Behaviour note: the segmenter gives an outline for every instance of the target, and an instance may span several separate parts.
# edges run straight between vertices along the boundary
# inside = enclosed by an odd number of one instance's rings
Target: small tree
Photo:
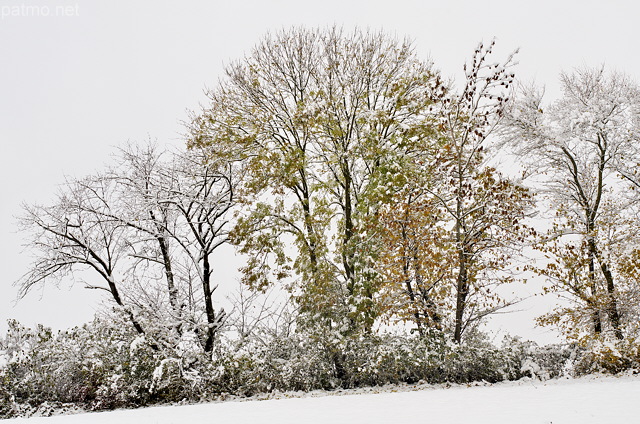
[[[447,242],[448,232],[443,225],[444,217],[436,200],[424,188],[412,187],[400,191],[390,204],[381,211],[380,218],[383,244],[378,266],[386,282],[381,291],[381,302],[384,316],[414,323],[420,335],[425,336],[430,328],[440,330],[445,328],[445,309],[452,306],[449,301],[453,289],[449,283],[454,277],[450,264],[455,262],[453,245]]]

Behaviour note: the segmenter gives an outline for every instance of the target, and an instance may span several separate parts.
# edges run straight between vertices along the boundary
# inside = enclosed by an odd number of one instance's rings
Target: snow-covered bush
[[[77,374],[75,369],[65,369],[66,361],[66,353],[56,346],[56,342],[50,329],[40,326],[32,330],[11,319],[8,323],[8,330],[3,342],[5,360],[6,364],[3,370],[3,376],[9,389],[11,398],[18,403],[29,403],[33,405],[57,398],[68,398],[74,396],[74,389],[73,384],[76,380]]]
[[[274,338],[265,343],[244,344],[241,349],[235,349],[232,343],[219,345],[213,361],[207,370],[207,381],[212,393],[227,393],[244,396],[273,391],[280,391],[348,388],[423,381],[431,383],[455,382],[462,383],[482,380],[492,382],[522,377],[520,358],[508,349],[499,349],[486,342],[457,345],[441,333],[435,333],[428,338],[393,334],[362,334],[340,338],[322,338],[315,334],[295,333],[284,337]]]
[[[345,387],[356,387],[382,385],[392,383],[414,383],[424,379],[429,372],[429,354],[437,350],[438,343],[433,340],[390,334],[367,334],[344,340],[342,346],[344,362],[344,377],[341,383]]]
[[[207,379],[212,390],[219,393],[229,393],[244,396],[274,391],[326,389],[330,389],[336,386],[335,374],[327,351],[315,340],[303,334],[293,334],[286,337],[274,337],[266,343],[257,340],[238,347],[231,341],[221,343],[216,349],[213,361],[207,368]]]
[[[14,406],[15,403],[10,389],[11,383],[7,374],[4,368],[0,368],[0,418],[6,418],[11,417],[15,415]]]
[[[0,372],[1,385],[0,394],[0,417],[6,417],[21,413],[36,413],[40,405],[70,403],[89,409],[102,409],[143,405],[161,399],[175,400],[173,396],[167,396],[169,385],[153,374],[161,362],[174,355],[172,351],[153,349],[149,342],[131,332],[128,327],[109,320],[96,319],[90,324],[55,334],[50,329],[40,326],[30,330],[15,321],[10,321],[7,334],[1,341],[0,349],[4,358]],[[166,378],[167,372],[159,377]]]
[[[307,331],[256,334],[246,338],[219,337],[210,356],[192,339],[198,335],[185,333],[175,348],[165,346],[136,333],[117,320],[97,319],[84,326],[55,334],[45,327],[27,328],[14,321],[9,323],[9,332],[0,341],[0,417],[53,413],[51,409],[73,407],[95,410],[183,401],[200,401],[226,395],[249,396],[271,392],[324,390],[419,382],[436,383],[513,380],[523,377],[546,379],[562,375],[574,356],[581,372],[602,371],[613,372],[639,363],[640,351],[638,344],[628,341],[610,345],[600,342],[580,351],[564,346],[541,347],[517,338],[507,338],[499,349],[480,334],[468,338],[461,344],[454,343],[450,336],[438,331],[421,336],[416,334],[358,333],[346,336],[331,332]]]
[[[538,346],[534,341],[525,341],[518,337],[506,336],[503,341],[502,348],[503,353],[512,357],[514,362],[515,368],[509,379],[518,379],[524,377],[528,377],[543,380],[560,377],[564,375],[570,375],[573,371],[573,359],[576,354],[576,346],[563,344],[555,344],[543,346]]]
[[[634,337],[630,337],[620,340],[612,340],[608,339],[603,336],[590,336],[582,339],[577,345],[581,348],[576,360],[575,371],[578,375],[594,373],[605,373],[616,374],[631,369],[640,370],[640,340]]]

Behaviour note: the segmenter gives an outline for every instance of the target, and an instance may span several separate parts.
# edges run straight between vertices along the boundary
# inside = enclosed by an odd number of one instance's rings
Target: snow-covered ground
[[[170,406],[61,416],[6,420],[5,423],[52,424],[146,424],[275,423],[279,424],[406,423],[525,424],[529,423],[552,424],[583,423],[640,423],[640,376],[608,377],[591,377],[574,380],[566,379],[543,382],[531,380],[491,385],[438,387],[426,386],[404,386],[329,393],[313,393],[296,397],[284,393],[280,398],[261,401],[233,401],[183,406]]]

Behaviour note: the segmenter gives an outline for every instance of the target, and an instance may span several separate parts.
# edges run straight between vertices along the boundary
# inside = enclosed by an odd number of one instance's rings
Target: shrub
[[[508,337],[498,349],[479,333],[460,344],[455,343],[444,333],[435,331],[424,337],[403,334],[365,333],[346,336],[328,332],[290,332],[279,334],[263,334],[241,340],[220,338],[211,356],[207,356],[192,339],[196,335],[185,334],[175,348],[161,347],[129,330],[129,326],[114,321],[97,319],[90,324],[55,334],[42,326],[30,330],[13,321],[0,347],[0,417],[35,414],[49,414],[54,408],[68,408],[67,404],[91,410],[133,407],[158,403],[207,400],[222,395],[249,396],[277,391],[296,391],[327,390],[404,383],[467,383],[475,381],[494,382],[529,377],[545,379],[559,376],[568,371],[567,365],[575,362],[580,372],[604,371],[615,372],[638,364],[640,360],[640,345],[630,340],[611,345],[598,340],[591,340],[588,349],[563,346],[538,347],[535,343]]]
[[[603,373],[616,374],[630,369],[640,370],[640,341],[634,337],[628,337],[622,340],[609,340],[600,334],[599,336],[592,336],[581,339],[577,345],[578,351],[575,368],[576,373],[580,375],[595,373]]]

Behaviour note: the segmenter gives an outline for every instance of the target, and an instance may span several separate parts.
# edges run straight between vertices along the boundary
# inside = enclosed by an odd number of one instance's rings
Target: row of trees
[[[542,322],[564,325],[568,336],[635,337],[639,251],[636,222],[638,137],[640,97],[637,86],[625,76],[596,69],[562,75],[563,98],[547,108],[538,89],[529,87],[514,95],[513,54],[500,64],[492,61],[493,44],[480,44],[465,67],[465,79],[458,90],[429,63],[418,59],[409,42],[392,39],[382,34],[333,28],[326,30],[293,29],[265,37],[245,58],[229,65],[219,85],[208,92],[209,103],[188,122],[188,151],[168,155],[151,146],[123,148],[116,166],[98,175],[66,183],[54,205],[27,207],[21,224],[31,232],[36,261],[19,284],[22,294],[48,279],[65,277],[79,267],[89,268],[102,279],[86,287],[106,290],[118,309],[155,349],[174,347],[193,335],[204,351],[211,352],[227,315],[215,309],[212,257],[222,244],[231,243],[246,259],[241,284],[257,294],[273,287],[283,289],[295,307],[294,328],[330,341],[373,332],[379,325],[400,323],[424,337],[435,331],[447,333],[458,344],[486,316],[513,303],[499,296],[499,287],[523,277],[516,273],[523,247],[536,247],[546,261],[524,267],[546,277],[549,291],[566,294],[572,302],[547,315]],[[512,169],[498,171],[495,156],[515,151],[528,179],[508,177]],[[554,217],[547,220],[530,220],[536,210],[534,192]]]

